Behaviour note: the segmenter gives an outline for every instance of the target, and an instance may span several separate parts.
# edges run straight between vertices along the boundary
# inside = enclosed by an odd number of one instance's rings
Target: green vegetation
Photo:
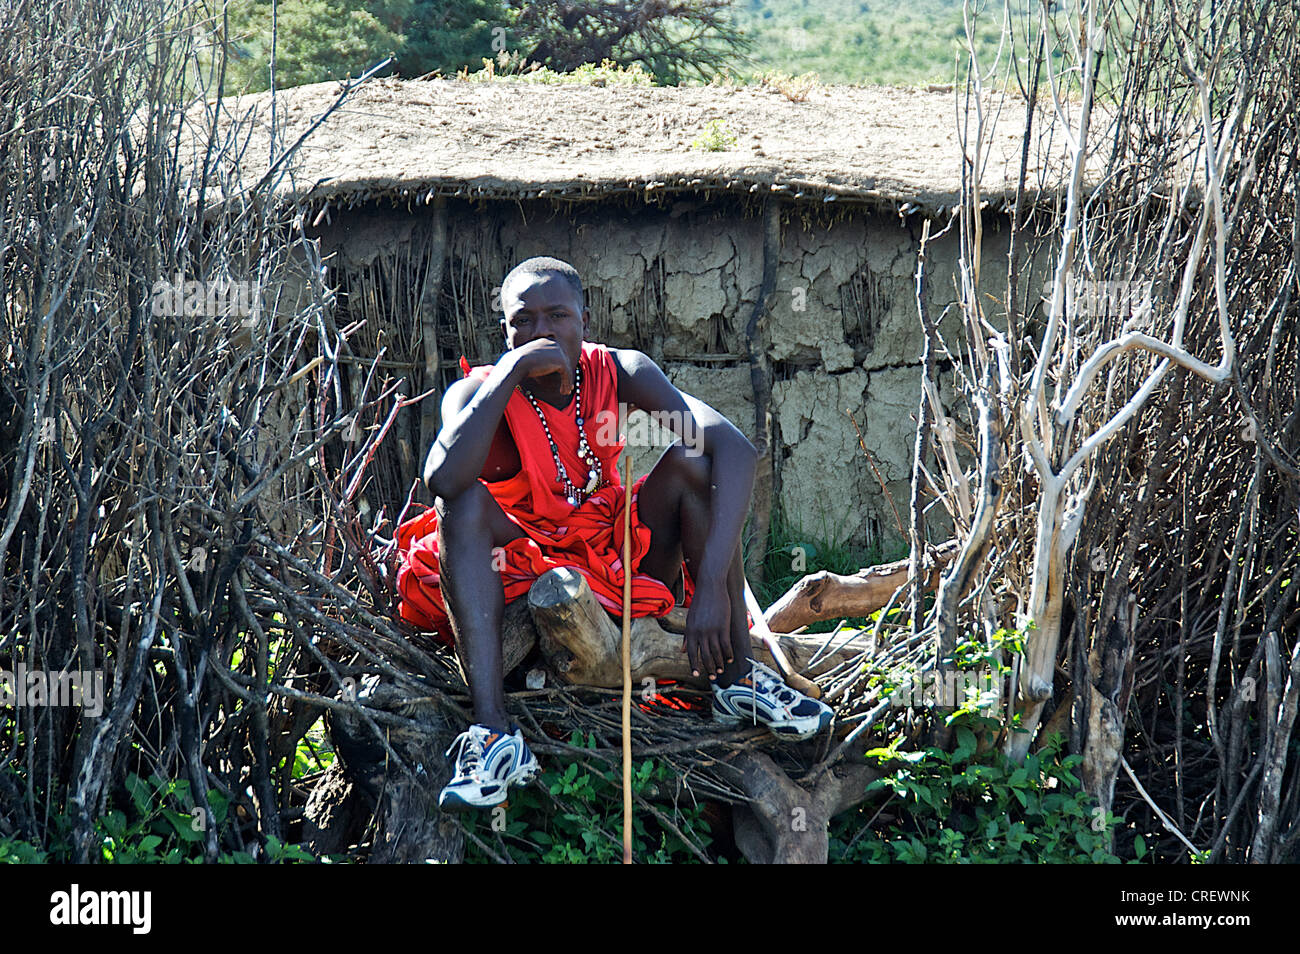
[[[100,864],[201,864],[208,823],[222,829],[228,824],[230,800],[215,788],[206,793],[212,817],[193,807],[189,781],[141,777],[133,773],[127,776],[125,802],[106,811],[94,823],[100,850]],[[55,843],[45,848],[15,837],[0,839],[0,864],[37,863],[69,863],[72,859],[70,823],[65,814],[53,818],[59,835]],[[260,860],[250,851],[226,851],[217,856],[218,863],[227,864],[322,862],[328,863],[346,860],[333,857],[316,858],[306,848],[270,837]]]
[[[0,839],[0,864],[42,864],[50,862],[48,853],[36,846],[24,841],[13,838]]]
[[[352,0],[304,0],[290,4],[279,3],[275,23],[277,88],[283,88],[357,75],[401,49],[405,43],[404,25],[417,6],[409,0],[384,0],[363,3]],[[271,0],[237,0],[229,4],[229,57],[225,84],[228,92],[261,91],[270,87],[269,69],[272,34]]]
[[[865,753],[888,774],[867,788],[867,800],[832,820],[829,833],[831,863],[1118,863],[1122,860],[1110,850],[1111,831],[1119,820],[1098,810],[1087,796],[1075,771],[1081,758],[1062,755],[1059,735],[1017,767],[996,751],[981,749],[980,734],[996,724],[967,708],[954,715],[956,747],[951,753],[932,747],[917,751],[904,751],[901,738]],[[512,792],[509,805],[498,810],[461,816],[467,833],[466,861],[487,864],[499,857],[518,863],[616,863],[621,857],[621,792],[618,768],[593,769],[590,762],[549,760],[538,784]],[[659,819],[666,819],[706,849],[712,860],[741,864],[741,856],[709,849],[712,840],[704,806],[669,799],[673,770],[658,761],[646,760],[634,766],[633,787],[637,796],[654,806],[659,818],[640,801],[634,807],[634,857],[642,863],[695,862],[695,853]],[[1148,853],[1140,834],[1132,842],[1134,859],[1141,861]],[[584,744],[576,732],[570,744]]]
[[[765,552],[763,583],[754,586],[755,596],[762,605],[769,606],[805,575],[823,570],[839,574],[852,574],[865,567],[901,559],[908,554],[908,544],[896,539],[870,544],[854,543],[849,539],[844,525],[831,523],[824,512],[816,527],[806,527],[801,520],[793,519],[779,507],[774,510],[769,526],[768,541]],[[831,631],[836,623],[829,621],[809,626],[809,632]],[[853,625],[868,625],[868,619],[848,620]]]
[[[575,18],[547,3],[532,4],[526,13],[504,0],[305,0],[279,7],[277,29],[277,87],[356,76],[390,55],[396,62],[386,72],[411,78],[437,71],[446,76],[460,74],[505,54],[517,63],[540,55],[552,80],[606,59],[624,68],[645,64],[642,73],[660,85],[701,81],[686,64],[718,80],[771,85],[770,76],[786,76],[782,91],[795,100],[806,97],[814,76],[827,84],[943,85],[964,77],[966,30],[961,0],[917,0],[905,5],[859,0],[735,0],[721,24],[663,22],[663,34],[672,37],[694,36],[679,63],[651,49],[642,36],[615,40],[603,36],[607,24],[587,21],[585,34],[564,25]],[[271,0],[234,0],[229,7],[230,60],[226,85],[231,91],[267,89],[269,85]],[[1002,24],[1002,4],[979,3],[972,22],[980,63],[987,70],[998,58]],[[1026,12],[1037,8],[1025,0],[1016,0],[1012,26],[1023,34]],[[724,39],[733,30],[748,42],[746,51]],[[486,79],[510,74],[487,67]]]
[[[315,722],[296,746],[292,777],[297,780],[328,769],[334,760],[335,754],[322,717]]]
[[[529,63],[519,56],[503,51],[495,59],[483,58],[483,68],[473,73],[464,70],[459,74],[460,78],[472,81],[512,80],[548,85],[570,84],[604,86],[622,85],[631,86],[654,86],[654,78],[637,63],[624,67],[606,59],[598,66],[587,63],[570,72],[556,72],[537,63]]]
[[[515,862],[574,863],[614,863],[622,860],[622,801],[621,768],[617,765],[602,769],[547,757],[538,783],[511,792],[508,808],[463,816],[466,831],[473,836],[466,841],[466,862],[494,862],[476,839],[496,853]],[[632,790],[691,839],[706,846],[711,842],[708,823],[703,819],[703,805],[673,802],[667,795],[676,773],[664,763],[646,760],[633,765]],[[633,804],[633,855],[639,863],[671,863],[697,860],[689,847],[642,804]],[[576,731],[570,739],[571,746],[594,747],[594,739],[584,740]]]
[[[770,69],[791,73],[816,72],[825,84],[909,84],[952,83],[965,63],[965,34],[961,0],[919,0],[903,5],[870,0],[738,0],[733,9],[737,25],[754,40],[752,60],[736,71],[751,81]],[[1001,25],[1000,7],[981,17],[976,33],[982,58],[991,63]]]
[[[980,751],[977,732],[988,722],[963,711],[956,719],[956,748],[951,754],[935,747],[909,753],[901,748],[901,740],[867,752],[888,774],[868,788],[867,801],[832,820],[828,835],[832,863],[1119,863],[1108,847],[1114,816],[1105,817],[1089,802],[1075,773],[1078,756],[1061,757],[1059,736],[1021,766],[1010,765],[998,752]],[[614,863],[621,858],[621,788],[618,768],[594,769],[588,764],[551,758],[538,783],[512,792],[508,808],[464,816],[467,863],[491,863],[494,854],[518,863]],[[201,862],[203,831],[194,826],[187,781],[146,780],[132,774],[128,780],[131,806],[109,811],[97,822],[103,864]],[[669,798],[675,772],[664,763],[646,759],[634,766],[633,789],[641,800],[634,808],[634,855],[642,863],[695,862],[698,858],[664,820],[707,849],[712,841],[705,806]],[[16,838],[0,839],[0,863],[66,863],[71,851],[63,843],[47,850]],[[271,838],[262,859],[271,863],[336,862],[346,859],[314,856],[304,848]],[[225,825],[228,801],[215,790],[208,793],[216,825]],[[254,863],[252,852],[222,852],[218,863]],[[1140,862],[1148,852],[1140,834],[1133,841],[1133,854]],[[744,859],[709,852],[715,861],[738,862]],[[575,733],[570,743],[581,747],[585,742]]]
[[[476,66],[485,58],[499,51],[503,41],[508,38],[500,30],[511,22],[502,0],[413,0],[410,14],[403,25],[402,38],[397,54],[399,71],[403,76],[414,77],[437,70],[449,76],[463,68]]]
[[[281,88],[359,75],[390,56],[394,62],[381,73],[411,78],[438,72],[445,76],[458,75],[504,55],[523,66],[525,60],[546,68],[552,78],[608,61],[626,69],[636,66],[660,85],[711,77],[725,70],[745,42],[722,12],[693,3],[638,12],[606,0],[561,6],[553,1],[520,5],[502,0],[304,0],[291,4],[280,3],[275,21],[276,85]],[[269,89],[272,39],[272,0],[233,0],[229,3],[227,89],[232,92]],[[634,28],[627,28],[631,12],[639,13]]]
[[[871,799],[832,822],[830,861],[858,863],[1120,863],[1110,849],[1110,831],[1117,818],[1103,815],[1091,802],[1074,770],[1081,761],[1079,756],[1061,756],[1061,738],[1055,735],[1042,750],[1017,767],[996,751],[980,752],[978,730],[990,721],[964,714],[955,721],[956,748],[951,753],[932,747],[917,751],[902,751],[899,738],[889,746],[867,752],[888,774],[867,788],[885,796],[884,800]],[[1139,835],[1135,847],[1138,860],[1146,853]],[[890,812],[888,823],[877,823]]]
[[[717,119],[709,122],[706,127],[691,144],[689,148],[712,152],[723,151],[735,147],[738,141],[737,137],[727,128],[724,120]]]
[[[815,72],[824,84],[916,86],[934,84],[964,84],[967,76],[967,23],[963,0],[915,0],[906,4],[884,3],[879,0],[736,0],[733,9],[736,24],[752,42],[752,54],[734,69],[741,82],[759,82],[768,71]],[[1014,47],[1003,39],[1004,4],[971,0],[970,31],[986,88],[1000,88],[1010,74],[1012,87],[1016,87],[1010,56],[1015,55],[1021,82],[1028,86],[1028,61],[1041,30],[1040,4],[1026,0],[1012,0],[1005,25],[1015,39]],[[1078,5],[1048,2],[1050,55],[1057,71],[1065,65],[1063,50],[1071,47],[1066,28],[1078,32]],[[1116,8],[1108,42],[1134,34],[1136,16],[1146,21],[1162,15],[1156,8],[1140,5],[1121,7]],[[1124,57],[1109,55],[1102,58],[1098,95],[1101,101],[1117,99],[1124,84],[1119,71]],[[1200,12],[1203,31],[1210,32],[1209,8]]]
[[[776,70],[769,70],[757,79],[760,85],[778,91],[792,101],[805,101],[812,90],[820,85],[818,75],[810,72],[796,76]]]
[[[124,791],[94,823],[100,850],[97,862],[109,864],[177,864],[202,862],[207,825],[217,827],[220,841],[232,819],[230,798],[215,788],[207,791],[208,817],[195,807],[190,781],[147,777],[128,773]],[[0,864],[29,863],[67,863],[73,859],[70,817],[64,813],[53,814],[55,837],[46,847],[14,837],[0,838]],[[297,744],[291,778],[306,786],[332,763],[335,757],[322,717],[314,724]],[[251,851],[222,851],[217,857],[217,863],[232,864],[346,861],[340,857],[316,857],[304,847],[270,837],[260,858]],[[272,658],[278,659],[281,650],[289,647],[277,639],[273,644]],[[291,769],[282,762],[278,772],[285,773]]]

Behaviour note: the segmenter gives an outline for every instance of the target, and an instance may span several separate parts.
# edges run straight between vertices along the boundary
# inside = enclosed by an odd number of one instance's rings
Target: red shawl
[[[608,347],[584,342],[580,360],[584,425],[589,444],[600,461],[602,487],[575,508],[566,501],[544,429],[531,403],[518,389],[511,395],[503,415],[519,452],[522,468],[516,476],[494,483],[482,481],[509,518],[526,534],[504,546],[502,578],[506,603],[525,595],[535,578],[555,567],[573,567],[585,576],[597,599],[610,613],[622,613],[623,508],[627,497],[617,469],[617,459],[624,442],[618,431],[617,369]],[[401,558],[397,579],[401,617],[419,628],[432,631],[449,646],[453,641],[440,583],[436,510],[429,508],[398,526],[398,542]],[[661,616],[673,607],[674,597],[662,581],[635,571],[650,545],[650,529],[639,521],[636,499],[643,479],[636,482],[631,496],[632,556],[632,616]],[[579,488],[585,483],[588,465],[579,459],[575,401],[562,411],[539,401],[564,466]],[[493,366],[470,367],[462,357],[461,364],[466,375],[486,380]],[[684,571],[687,600],[693,587]]]

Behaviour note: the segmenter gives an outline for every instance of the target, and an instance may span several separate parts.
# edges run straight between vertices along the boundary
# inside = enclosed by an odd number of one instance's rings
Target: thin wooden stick
[[[1192,853],[1194,857],[1204,854],[1180,831],[1173,821],[1156,803],[1142,785],[1126,760],[1121,757],[1120,763],[1141,796],[1158,817],[1166,829],[1178,838]]]
[[[623,798],[623,864],[632,864],[632,811],[630,710],[631,687],[630,644],[632,573],[631,571],[631,518],[632,481],[631,454],[624,448],[624,483],[625,487],[623,569],[624,580],[623,593],[622,638],[623,693],[622,702],[622,776]]]

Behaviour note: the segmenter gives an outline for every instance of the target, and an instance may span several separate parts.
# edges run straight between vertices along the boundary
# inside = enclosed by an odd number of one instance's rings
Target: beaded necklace
[[[567,502],[575,506],[582,502],[594,492],[599,485],[600,466],[599,461],[587,441],[582,413],[581,394],[581,370],[580,365],[575,369],[574,402],[577,413],[576,420],[579,436],[578,456],[589,466],[588,480],[584,488],[580,489],[571,481],[558,453],[558,448],[551,434],[547,420],[540,406],[531,393],[520,387],[540,419],[550,446],[557,473],[557,477],[564,489]]]

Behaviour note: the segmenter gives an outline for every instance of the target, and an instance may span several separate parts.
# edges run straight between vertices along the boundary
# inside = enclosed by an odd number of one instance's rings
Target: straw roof
[[[958,96],[948,88],[816,87],[799,103],[767,87],[652,87],[530,84],[518,81],[410,80],[372,80],[358,88],[306,138],[275,184],[282,199],[347,200],[382,195],[426,201],[436,194],[510,198],[599,199],[623,192],[653,197],[682,192],[780,193],[803,202],[849,202],[934,209],[958,202],[961,164]],[[1026,107],[1019,98],[987,98],[984,115],[996,118],[983,192],[994,207],[1015,196]],[[279,91],[274,108],[282,146],[293,144],[335,104],[343,84],[328,82]],[[248,124],[241,166],[246,184],[266,172],[271,114],[270,93],[225,99],[221,124],[227,129],[233,116]],[[1030,195],[1059,192],[1066,174],[1064,139],[1047,121],[1035,120],[1040,139],[1026,182]],[[690,146],[717,119],[736,141],[720,152]],[[201,136],[202,119],[193,112],[191,130]]]

